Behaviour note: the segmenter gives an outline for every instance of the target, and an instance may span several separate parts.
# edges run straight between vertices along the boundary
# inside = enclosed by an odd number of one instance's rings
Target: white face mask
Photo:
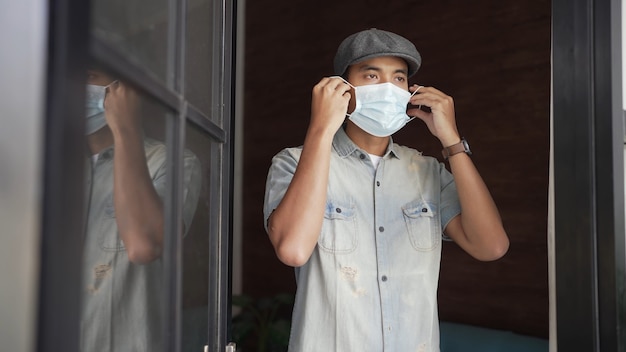
[[[89,135],[97,131],[102,128],[107,124],[104,112],[104,101],[106,94],[107,87],[118,81],[115,81],[106,86],[103,86],[87,84],[86,91],[86,135]]]
[[[385,83],[359,86],[353,86],[345,80],[344,81],[355,89],[355,95],[356,105],[354,110],[351,114],[347,114],[350,120],[363,130],[372,135],[379,137],[386,137],[398,131],[413,119],[406,114],[408,104],[410,99],[417,91],[417,89],[413,94],[389,82]]]

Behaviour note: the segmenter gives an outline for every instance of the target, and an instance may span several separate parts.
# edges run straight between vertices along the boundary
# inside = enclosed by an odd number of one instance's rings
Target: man
[[[302,147],[285,149],[274,157],[267,181],[264,211],[267,232],[279,259],[286,264],[296,268],[297,291],[293,314],[289,351],[440,351],[436,297],[443,233],[475,258],[486,261],[498,259],[506,253],[509,243],[497,209],[482,179],[472,163],[467,142],[457,132],[453,99],[433,87],[408,86],[408,78],[417,72],[422,59],[412,43],[397,34],[371,28],[348,36],[339,46],[334,61],[335,73],[343,77],[325,77],[313,88],[310,124]],[[410,120],[410,115],[421,119],[441,142],[452,172],[448,172],[443,164],[412,149],[394,144],[390,136]]]
[[[87,99],[87,145],[92,158],[87,187],[88,204],[87,227],[84,242],[83,299],[81,347],[82,351],[162,351],[162,315],[163,269],[161,257],[163,248],[164,218],[163,200],[166,189],[166,148],[163,143],[144,137],[141,126],[139,97],[134,89],[101,71],[93,70],[88,72]],[[189,151],[184,152],[184,181],[185,187],[183,215],[184,228],[189,229],[197,203],[201,181],[200,161]]]

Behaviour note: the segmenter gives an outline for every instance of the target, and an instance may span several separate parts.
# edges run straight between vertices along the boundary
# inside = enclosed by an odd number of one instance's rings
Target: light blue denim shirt
[[[162,351],[163,293],[163,262],[161,258],[147,264],[134,264],[129,261],[125,246],[118,232],[113,197],[114,176],[113,171],[115,149],[111,147],[101,152],[97,160],[93,163],[86,182],[87,186],[86,202],[89,206],[87,213],[87,226],[84,241],[83,279],[82,284],[81,351],[88,352],[136,351]],[[200,160],[190,151],[185,149],[184,158],[184,194],[183,221],[187,229],[190,227],[197,205],[202,180]],[[150,139],[145,139],[144,144],[148,169],[154,188],[163,200],[166,192],[166,147],[163,143]]]
[[[395,352],[402,351],[430,352],[439,350],[439,327],[437,309],[437,290],[440,264],[442,231],[451,219],[461,211],[453,176],[434,158],[424,156],[418,151],[391,142],[376,170],[365,151],[358,148],[341,129],[335,135],[331,157],[326,207],[322,230],[317,245],[307,263],[296,269],[297,293],[293,312],[289,351]],[[284,149],[273,158],[267,181],[264,209],[265,225],[271,213],[280,203],[293,176],[301,153],[301,147]]]

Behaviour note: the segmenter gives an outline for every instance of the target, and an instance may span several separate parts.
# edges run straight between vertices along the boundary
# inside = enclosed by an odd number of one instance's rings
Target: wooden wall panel
[[[410,82],[434,86],[454,97],[459,130],[469,141],[474,152],[473,158],[498,204],[511,244],[509,253],[498,262],[482,263],[472,259],[452,243],[444,243],[439,295],[440,319],[508,330],[543,337],[548,337],[547,204],[549,148],[550,74],[550,1],[532,0],[524,2],[479,0],[470,2],[452,1],[335,1],[327,0],[300,2],[279,0],[267,1],[246,1],[244,141],[243,288],[245,293],[261,297],[295,290],[293,270],[278,261],[263,229],[262,207],[266,174],[273,155],[284,147],[302,144],[309,118],[311,88],[324,76],[332,74],[332,62],[336,48],[344,37],[359,30],[374,27],[399,33],[413,41],[423,57],[422,68]],[[393,137],[396,141],[439,157],[441,147],[422,122],[416,119]]]

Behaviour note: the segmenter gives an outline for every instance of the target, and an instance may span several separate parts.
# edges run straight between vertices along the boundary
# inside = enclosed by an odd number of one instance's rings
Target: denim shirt
[[[335,135],[332,147],[326,206],[322,228],[317,245],[307,263],[295,269],[297,290],[292,319],[289,351],[373,351],[417,351],[422,352],[439,351],[439,327],[437,309],[437,293],[443,229],[461,210],[453,177],[435,158],[424,156],[415,150],[395,144],[391,139],[387,151],[375,170],[365,150],[358,149],[341,128]],[[267,181],[264,209],[266,231],[268,217],[281,201],[294,174],[302,148],[286,148],[273,158]]]
[[[118,232],[113,197],[113,170],[115,149],[111,147],[102,151],[87,175],[87,225],[84,243],[81,332],[81,351],[88,352],[133,351],[162,351],[163,293],[163,260],[159,258],[148,264],[135,264],[129,261],[125,246]],[[196,209],[201,182],[201,167],[199,159],[190,151],[185,150],[184,159],[184,194],[183,221],[187,230],[191,223]],[[144,142],[147,164],[154,188],[161,199],[165,199],[166,187],[166,147],[163,143],[147,138]]]

